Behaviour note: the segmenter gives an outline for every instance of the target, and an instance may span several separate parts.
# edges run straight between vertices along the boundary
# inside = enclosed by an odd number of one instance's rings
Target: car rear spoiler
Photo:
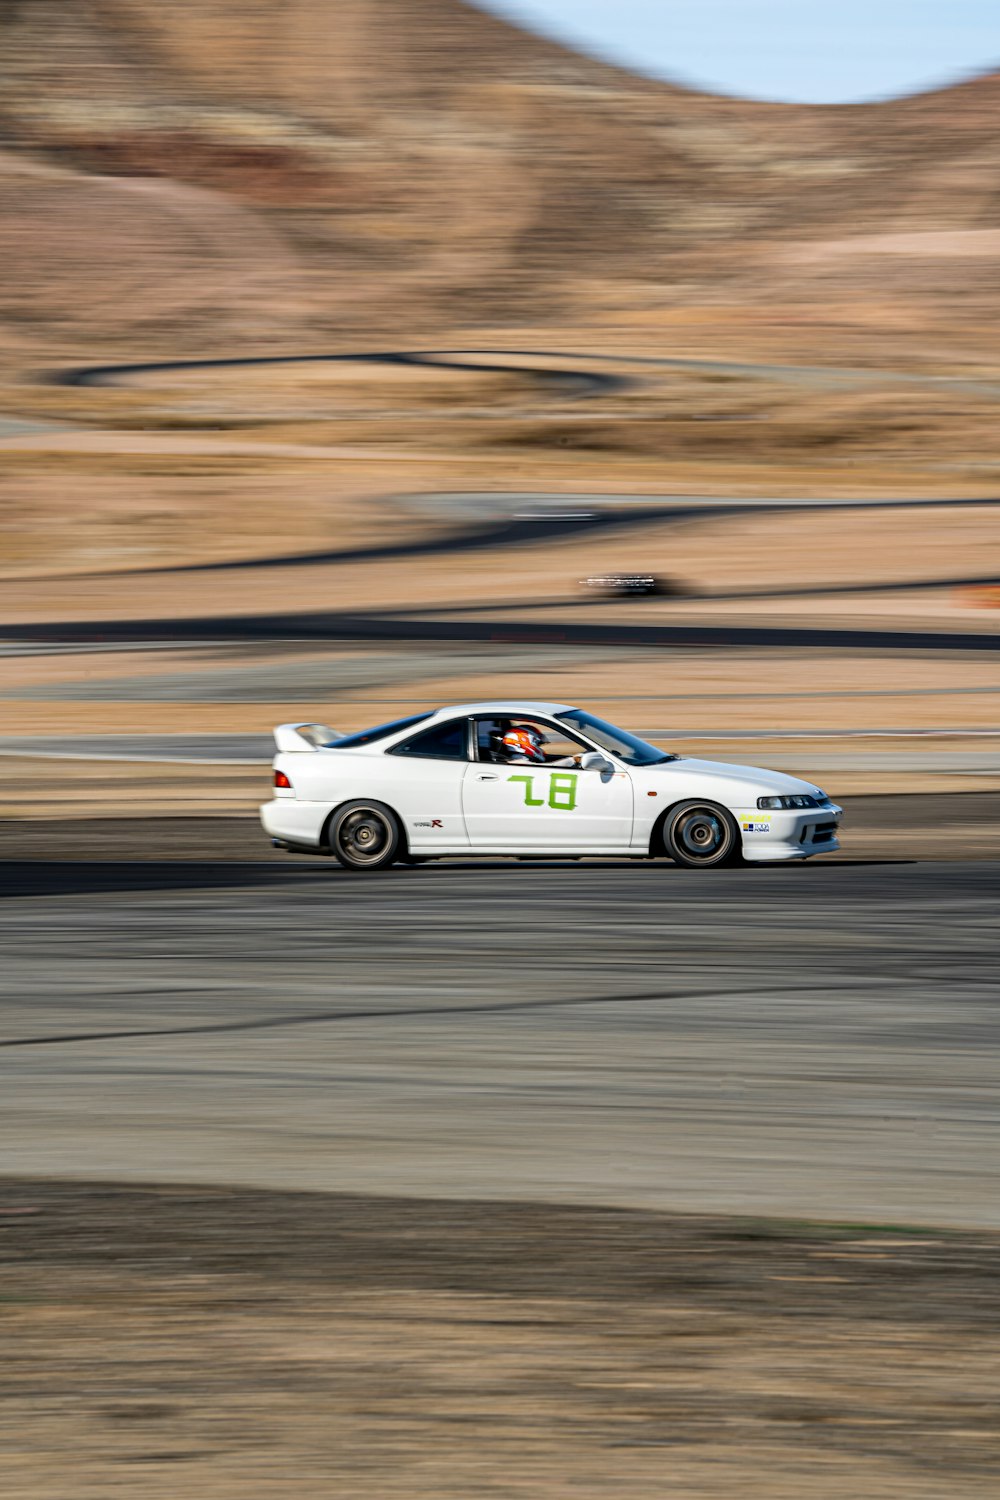
[[[315,752],[337,742],[343,736],[327,726],[312,723],[284,724],[276,727],[273,732],[275,743],[278,751],[282,753],[298,753]]]

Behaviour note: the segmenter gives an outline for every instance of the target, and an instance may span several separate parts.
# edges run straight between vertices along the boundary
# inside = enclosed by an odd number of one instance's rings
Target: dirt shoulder
[[[114,1488],[141,1497],[263,1497],[282,1492],[382,1500],[386,1497],[565,1497],[582,1493],[634,1500],[705,1496],[784,1500],[864,1495],[867,1500],[994,1496],[1000,1476],[1000,1301],[996,1274],[1000,1237],[868,1225],[832,1226],[555,1207],[199,1189],[139,1189],[11,1180],[3,1186],[5,1404],[9,1492],[24,1500],[103,1500]]]

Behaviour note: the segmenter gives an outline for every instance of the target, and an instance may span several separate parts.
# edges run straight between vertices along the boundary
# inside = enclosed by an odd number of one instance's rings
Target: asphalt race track
[[[887,370],[828,366],[811,366],[674,357],[596,354],[588,351],[548,351],[501,348],[494,350],[421,350],[257,356],[145,362],[71,368],[54,376],[54,383],[76,387],[120,384],[153,374],[282,365],[357,363],[430,367],[482,373],[520,373],[537,379],[541,384],[555,384],[586,394],[624,389],[637,383],[637,378],[562,366],[552,368],[518,367],[503,361],[525,357],[719,374],[762,376],[821,387],[859,387],[887,383],[1000,397],[1000,383],[975,379],[926,375]]]
[[[437,557],[566,540],[579,533],[638,531],[652,523],[677,525],[751,515],[867,511],[1000,507],[999,498],[859,500],[687,500],[667,495],[597,495],[589,493],[500,492],[396,496],[396,504],[464,524],[453,531],[413,541],[380,543],[367,546],[172,566],[165,565],[128,570],[131,575],[256,572],[293,567]],[[722,600],[808,596],[818,594],[864,594],[928,588],[947,589],[1000,582],[996,574],[914,580],[894,579],[818,587],[702,593],[697,597]],[[595,607],[608,601],[572,599],[532,601],[531,608]],[[548,505],[549,510],[517,511],[504,516],[505,509]]]
[[[329,641],[462,641],[608,646],[684,646],[789,648],[843,650],[1000,652],[1000,633],[892,629],[755,625],[641,625],[567,621],[439,619],[408,613],[315,611],[133,620],[113,619],[0,625],[2,643],[50,643],[78,645],[85,642],[187,641],[271,641],[282,639]]]
[[[664,863],[452,861],[357,878],[324,861],[211,848],[181,858],[165,833],[134,820],[142,852],[108,850],[109,824],[90,827],[67,859],[59,820],[37,820],[52,847],[27,858],[16,830],[0,828],[0,932],[6,994],[0,1009],[0,1121],[8,1173],[39,1177],[224,1184],[424,1197],[556,1201],[715,1213],[809,1216],[882,1224],[943,1223],[1000,1227],[1000,992],[997,957],[1000,845],[996,807],[954,834],[956,797],[919,845],[928,803],[914,797],[906,837],[877,858],[862,838],[849,856],[800,866],[689,873]],[[997,653],[1000,634],[768,624],[620,624],[606,618],[502,620],[437,612],[299,612],[190,619],[71,621],[1,627],[6,642],[54,644],[266,640],[463,641],[568,646],[745,646]],[[462,529],[408,550],[498,546],[566,534],[567,517],[498,521],[461,514]],[[159,370],[274,362],[232,360],[71,371],[66,384],[103,384]],[[530,373],[585,396],[624,378],[550,368]],[[641,520],[690,514],[667,496],[646,500]],[[444,352],[377,356],[387,362],[446,363]],[[788,378],[847,379],[852,372],[785,372]]]
[[[13,1174],[238,1184],[425,1196],[526,1199],[902,1223],[1000,1224],[1000,1004],[996,957],[1000,861],[836,861],[725,872],[685,872],[664,863],[455,861],[355,878],[326,861],[146,859],[8,861],[0,866],[0,942],[6,955],[0,1090],[6,1169]]]
[[[59,621],[28,625],[0,625],[4,642],[86,642],[200,638],[207,633],[220,640],[299,639],[366,641],[406,638],[412,641],[511,641],[589,646],[713,646],[855,650],[997,652],[1000,636],[990,632],[926,631],[770,624],[623,624],[557,619],[492,621],[463,608],[462,617],[432,618],[433,612],[365,612],[317,611],[195,619]],[[509,514],[485,521],[480,513],[483,495],[419,497],[463,523],[446,534],[411,542],[203,565],[191,569],[139,571],[218,571],[436,555],[558,540],[581,528],[641,528],[652,521],[680,522],[776,510],[844,510],[1000,503],[994,496],[968,500],[730,501],[699,503],[676,496],[631,497],[633,505],[622,507],[623,496],[560,495],[558,514]],[[538,367],[504,363],[522,358],[752,374],[830,385],[886,381],[940,388],[938,379],[899,372],[735,364],[725,362],[504,349],[386,351],[165,361],[75,368],[56,374],[54,383],[78,387],[127,383],[158,374],[260,366],[359,363],[444,368],[456,371],[512,371],[583,397],[627,387],[639,377],[585,370],[561,364]],[[779,591],[773,597],[834,593],[872,593],[894,588],[947,588],[996,582],[993,574],[983,576]],[[949,378],[946,388],[1000,396],[1000,386],[987,382],[955,382]],[[486,498],[493,508],[553,497],[492,494]],[[541,601],[546,609],[579,608],[579,601]],[[770,597],[763,592],[719,596],[719,600]],[[614,508],[591,508],[600,499],[616,501]],[[564,509],[567,503],[586,507],[575,515]]]

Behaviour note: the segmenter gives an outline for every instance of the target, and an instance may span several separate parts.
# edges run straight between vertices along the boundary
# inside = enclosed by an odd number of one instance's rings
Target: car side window
[[[499,763],[507,758],[500,753],[499,744],[506,721],[491,719],[480,719],[475,722],[476,738],[476,754],[479,761],[489,763]]]
[[[391,748],[387,753],[394,755],[464,761],[468,760],[468,737],[467,720],[459,719],[437,725]]]
[[[476,755],[481,762],[507,763],[511,757],[503,749],[501,742],[504,732],[513,725],[529,725],[536,728],[543,737],[543,751],[546,761],[554,761],[585,753],[593,748],[550,723],[535,719],[527,715],[516,715],[506,719],[481,719],[476,722]]]

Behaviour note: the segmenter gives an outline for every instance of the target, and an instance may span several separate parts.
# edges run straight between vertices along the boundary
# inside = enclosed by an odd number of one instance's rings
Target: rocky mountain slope
[[[457,0],[77,0],[4,0],[0,7],[0,262],[0,320],[12,337],[196,347],[219,338],[307,337],[529,315],[538,322],[607,286],[680,302],[895,298],[913,319],[979,320],[1000,301],[1000,74],[910,101],[840,108],[768,105],[718,98],[641,79],[533,36]]]

